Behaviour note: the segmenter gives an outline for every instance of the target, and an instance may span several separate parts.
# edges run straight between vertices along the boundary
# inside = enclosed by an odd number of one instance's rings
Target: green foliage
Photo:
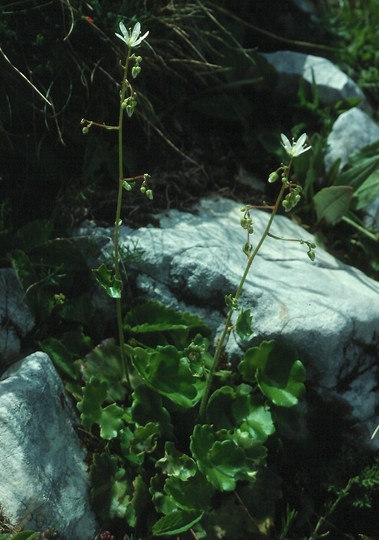
[[[329,31],[331,40],[335,45],[338,52],[336,56],[337,61],[342,64],[344,69],[358,84],[367,95],[377,104],[379,97],[379,77],[378,62],[379,58],[377,49],[379,16],[378,4],[373,0],[344,0],[340,2],[327,1],[323,3],[321,13],[323,17],[323,26]]]
[[[122,285],[122,281],[114,275],[114,273],[106,267],[106,266],[103,262],[98,268],[93,270],[96,279],[99,284],[106,292],[111,298],[117,299],[121,298]]]
[[[350,160],[341,170],[339,162],[334,163],[327,174],[323,164],[325,156],[326,142],[326,137],[316,133],[311,138],[312,150],[294,162],[294,170],[303,185],[302,201],[296,211],[300,219],[318,231],[319,240],[332,250],[343,251],[345,255],[345,261],[359,267],[374,277],[378,276],[379,261],[377,255],[378,231],[369,228],[363,221],[364,212],[367,208],[379,195],[379,181],[377,170],[379,163],[379,144],[375,143],[352,154]]]
[[[330,225],[334,225],[342,219],[342,218],[347,212],[349,208],[352,195],[352,187],[348,186],[333,186],[324,188],[317,192],[313,199],[317,220],[319,222],[323,220]]]
[[[133,367],[131,374],[132,394],[126,393],[120,380],[121,361],[118,347],[110,340],[95,348],[80,361],[72,351],[83,348],[83,336],[67,335],[64,349],[51,339],[45,342],[45,347],[62,362],[63,370],[73,382],[67,387],[74,389],[83,428],[99,439],[91,459],[91,490],[93,505],[102,521],[109,529],[121,527],[123,534],[133,530],[139,536],[171,536],[184,533],[195,526],[205,531],[217,514],[215,501],[239,490],[248,508],[259,518],[250,525],[255,531],[258,522],[270,519],[279,493],[276,482],[271,483],[266,461],[268,452],[266,445],[275,432],[275,421],[268,401],[257,385],[258,377],[256,367],[244,383],[226,386],[216,377],[214,390],[207,405],[205,422],[198,423],[198,403],[203,391],[210,363],[207,339],[195,333],[201,328],[208,332],[200,318],[184,313],[176,313],[156,303],[150,302],[133,309],[125,316],[125,327],[130,338],[125,346]],[[289,373],[285,381],[292,381],[290,354],[278,346],[275,350],[282,360],[282,368]],[[284,384],[272,365],[278,381],[271,380],[272,387]],[[240,372],[246,371],[246,357],[240,362]],[[149,313],[146,324],[138,324],[144,313]],[[261,373],[267,373],[261,361]],[[263,484],[266,490],[263,497]]]
[[[164,345],[170,342],[175,344],[177,348],[184,348],[199,331],[204,336],[209,336],[209,330],[198,316],[188,313],[179,313],[156,302],[144,302],[133,308],[124,318],[124,325],[125,331],[137,340],[142,339],[145,343],[149,343],[153,345]],[[193,344],[201,347],[201,339],[198,344],[195,339]]]
[[[303,394],[305,389],[304,385],[305,375],[305,371],[303,365],[299,360],[295,360],[294,352],[279,346],[277,342],[271,341],[263,341],[259,347],[253,347],[246,352],[240,365],[239,369],[243,376],[244,380],[251,382],[255,379],[263,394],[277,406],[286,407],[291,407],[297,404],[299,399]]]

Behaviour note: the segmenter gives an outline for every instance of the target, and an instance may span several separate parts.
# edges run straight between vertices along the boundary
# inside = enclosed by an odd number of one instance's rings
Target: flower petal
[[[294,145],[293,146],[292,151],[294,156],[298,155],[299,152],[301,152],[304,145],[306,141],[306,133],[303,133],[298,139]]]
[[[290,153],[292,149],[292,146],[288,138],[282,133],[281,136],[282,143],[281,143],[284,148],[288,154],[289,153]]]
[[[129,35],[129,33],[124,24],[123,21],[120,21],[119,26],[119,28],[124,38],[127,38]]]
[[[133,44],[138,38],[140,34],[141,30],[141,26],[139,22],[137,22],[134,26],[134,27],[131,33],[131,40]]]
[[[146,38],[149,33],[149,31],[146,32],[146,33],[135,41],[132,46],[135,47],[136,47]]]

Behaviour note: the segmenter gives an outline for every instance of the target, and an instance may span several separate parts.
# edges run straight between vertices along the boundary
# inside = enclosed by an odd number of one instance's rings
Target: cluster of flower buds
[[[253,225],[253,221],[250,214],[250,207],[242,207],[241,210],[244,214],[240,221],[242,228],[246,230],[248,234],[252,234],[254,232]]]
[[[291,184],[289,193],[287,194],[282,203],[283,206],[286,212],[288,212],[292,210],[298,203],[301,199],[301,194],[302,188],[298,185],[292,185]]]
[[[126,110],[127,113],[130,118],[132,116],[137,105],[137,93],[133,91],[131,95],[122,102],[121,107]]]
[[[140,56],[134,56],[134,54],[132,58],[135,64],[134,65],[132,68],[131,73],[134,80],[137,76],[138,76],[141,71],[141,69],[140,65],[142,61],[142,57]]]
[[[309,241],[301,240],[300,239],[300,244],[303,244],[307,245],[308,249],[307,254],[311,261],[314,261],[315,259],[315,254],[316,244]]]
[[[144,179],[140,188],[140,192],[146,196],[149,200],[153,200],[153,192],[148,186],[148,180],[150,177],[150,175],[146,173],[143,176]]]
[[[203,371],[201,364],[203,363],[203,358],[205,351],[206,353],[206,348],[204,344],[198,344],[194,342],[191,342],[188,347],[184,350],[185,356],[189,359],[192,364],[197,364],[201,367],[201,371],[197,374],[201,375]],[[190,369],[195,366],[190,365]]]

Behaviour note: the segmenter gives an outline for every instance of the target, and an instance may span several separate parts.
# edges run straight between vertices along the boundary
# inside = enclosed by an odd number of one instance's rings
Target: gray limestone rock
[[[379,140],[379,127],[369,115],[361,110],[355,107],[341,114],[334,123],[327,140],[328,147],[325,159],[325,165],[328,171],[334,163],[339,159],[341,168],[346,165],[353,154],[367,146],[376,142]]]
[[[290,51],[278,51],[276,52],[263,54],[264,58],[274,67],[278,74],[279,78],[277,92],[284,99],[297,91],[300,81],[303,80],[311,85],[315,82],[321,102],[327,104],[333,104],[341,100],[352,98],[358,98],[361,102],[361,106],[368,108],[367,102],[363,93],[356,83],[330,61],[321,57]]]
[[[14,524],[22,523],[26,529],[43,531],[49,528],[58,529],[61,540],[93,540],[95,533],[96,523],[88,501],[88,483],[85,462],[85,452],[81,447],[73,426],[76,421],[74,412],[65,395],[62,383],[48,356],[41,352],[36,352],[15,364],[2,375],[0,382],[0,504],[3,508],[5,516]]]
[[[20,350],[21,341],[32,329],[34,325],[34,320],[24,301],[24,294],[13,269],[8,268],[4,269],[0,269],[0,368],[3,364],[3,367],[19,354]]]

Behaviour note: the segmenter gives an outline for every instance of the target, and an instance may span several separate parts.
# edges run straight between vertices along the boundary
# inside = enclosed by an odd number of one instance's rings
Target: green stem
[[[344,489],[342,489],[336,499],[331,505],[327,511],[325,515],[320,517],[311,535],[307,540],[316,540],[322,537],[319,535],[319,531],[327,521],[334,512],[341,501],[343,499],[349,494],[352,486],[354,482],[354,479],[350,479]]]
[[[118,129],[118,150],[119,176],[117,202],[113,241],[114,245],[114,260],[115,278],[121,285],[122,281],[120,267],[119,233],[121,217],[122,200],[124,168],[123,157],[123,120],[124,110],[122,106],[124,101],[128,84],[127,79],[129,62],[131,51],[129,47],[124,68],[121,90]],[[122,320],[122,292],[119,298],[116,298],[117,323],[119,339],[121,360],[123,372],[123,378],[130,388],[129,368],[125,352],[125,344]]]
[[[218,342],[206,383],[200,406],[199,416],[200,420],[204,420],[206,407],[214,375],[217,369],[220,357],[224,344],[226,338],[231,328],[231,321],[234,309],[230,309],[228,313],[223,332]],[[288,186],[286,181],[284,181],[265,229],[258,244],[248,259],[246,267],[235,295],[233,299],[237,302],[242,292],[248,274],[253,262],[268,234],[282,199],[285,191]],[[290,164],[288,165],[286,177],[289,178]]]
[[[376,234],[373,233],[369,230],[361,226],[357,223],[351,219],[346,216],[342,216],[342,221],[343,221],[358,230],[358,231],[366,236],[372,240],[377,242],[379,240],[379,236],[376,232]]]

